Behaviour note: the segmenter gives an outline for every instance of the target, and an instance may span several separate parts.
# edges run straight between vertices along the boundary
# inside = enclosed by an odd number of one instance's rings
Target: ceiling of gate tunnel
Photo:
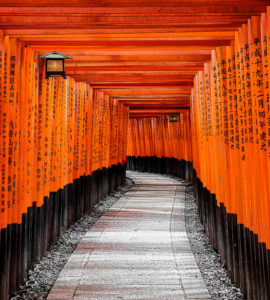
[[[189,107],[190,93],[195,73],[203,68],[203,63],[210,60],[211,50],[218,46],[229,45],[236,29],[253,15],[258,15],[265,10],[270,1],[249,1],[245,0],[231,1],[211,0],[207,1],[197,0],[182,1],[176,0],[161,1],[157,0],[94,0],[43,0],[39,1],[27,0],[12,0],[6,1],[0,0],[0,28],[5,30],[5,33],[17,38],[24,44],[38,51],[40,55],[55,51],[71,56],[72,60],[66,62],[66,73],[79,81],[86,81],[94,88],[99,89],[130,107],[131,115],[135,116],[168,113],[172,111],[180,111]]]

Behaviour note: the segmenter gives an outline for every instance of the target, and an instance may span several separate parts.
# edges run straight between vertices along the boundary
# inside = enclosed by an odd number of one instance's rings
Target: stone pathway
[[[211,299],[205,286],[190,248],[187,235],[185,229],[184,212],[185,187],[178,181],[161,175],[131,172],[126,175],[135,181],[135,185],[96,222],[89,232],[87,232],[60,274],[47,299],[52,300],[60,299],[64,300],[73,299],[77,300],[96,299],[102,300],[113,299],[138,299],[150,300],[171,299],[175,300],[186,299]]]

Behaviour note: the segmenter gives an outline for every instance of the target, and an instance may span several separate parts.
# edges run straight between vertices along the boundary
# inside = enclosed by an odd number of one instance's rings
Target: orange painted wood
[[[4,168],[1,184],[1,228],[12,222],[20,222],[20,217],[35,200],[40,207],[43,197],[84,175],[90,174],[95,170],[125,161],[126,144],[133,155],[164,155],[192,161],[203,184],[217,195],[218,204],[224,203],[228,212],[237,213],[239,221],[259,235],[259,240],[265,242],[270,247],[269,176],[269,110],[269,11],[264,15],[269,1],[238,1],[204,0],[181,1],[106,0],[102,1],[73,0],[12,0],[8,1],[0,0],[0,59],[0,79],[1,163]],[[39,62],[37,57],[55,50],[72,57],[66,68],[69,78],[65,81],[60,78],[44,79],[44,67],[37,68]],[[180,114],[179,124],[169,124],[167,115],[176,112]],[[130,119],[129,134],[134,142],[127,141],[128,110]],[[13,136],[12,129],[19,134]],[[16,65],[12,64],[15,56]]]

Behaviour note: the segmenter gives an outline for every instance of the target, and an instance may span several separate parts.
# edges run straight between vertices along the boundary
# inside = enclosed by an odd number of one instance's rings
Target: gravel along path
[[[96,205],[93,211],[85,215],[72,225],[58,242],[39,263],[30,271],[28,280],[11,300],[22,300],[35,299],[40,300],[45,299],[63,267],[70,256],[84,235],[100,216],[109,208],[124,194],[128,191],[133,184],[132,180],[127,177],[126,185],[121,187],[116,191],[107,196],[103,201]],[[239,300],[244,299],[239,289],[232,284],[228,276],[226,269],[222,267],[219,254],[215,251],[209,243],[204,231],[203,227],[200,223],[193,193],[193,187],[187,186],[186,190],[185,213],[185,221],[186,229],[189,239],[191,248],[210,294],[213,300]]]
[[[215,251],[209,243],[208,239],[200,222],[193,192],[193,186],[186,186],[185,213],[185,221],[186,229],[189,239],[190,245],[207,288],[213,300],[225,299],[228,300],[237,300],[244,299],[240,290],[234,286],[228,276],[227,270],[222,266],[219,254]]]
[[[12,300],[22,300],[34,299],[39,300],[46,299],[59,274],[70,256],[84,235],[103,213],[104,213],[124,194],[133,186],[133,181],[127,177],[126,181],[126,185],[121,187],[109,195],[95,206],[93,211],[86,214],[82,217],[74,224],[70,226],[70,227],[57,243],[37,265],[33,269],[29,271],[27,283],[10,299]]]

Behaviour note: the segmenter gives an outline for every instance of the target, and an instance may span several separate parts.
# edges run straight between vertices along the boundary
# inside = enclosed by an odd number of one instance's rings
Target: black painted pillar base
[[[120,186],[125,183],[126,163],[114,165],[108,169],[97,170],[90,175],[81,177],[77,179],[55,192],[50,193],[49,197],[44,198],[43,206],[37,207],[36,202],[33,202],[33,206],[28,208],[27,213],[23,215],[21,224],[9,224],[8,227],[0,231],[0,300],[6,300],[10,298],[27,278],[28,271],[40,260],[65,232],[67,228],[87,212],[93,209],[94,205]]]
[[[259,243],[258,236],[243,225],[238,222],[236,214],[228,213],[223,203],[218,203],[215,194],[212,194],[203,184],[197,176],[196,172],[193,168],[192,163],[172,158],[142,157],[127,157],[127,170],[135,170],[143,172],[154,172],[164,174],[170,174],[175,176],[192,182],[194,189],[194,193],[201,222],[208,237],[210,242],[215,250],[219,252],[223,264],[228,270],[229,275],[232,280],[241,290],[244,296],[248,300],[266,300],[270,299],[270,251],[264,243]]]

